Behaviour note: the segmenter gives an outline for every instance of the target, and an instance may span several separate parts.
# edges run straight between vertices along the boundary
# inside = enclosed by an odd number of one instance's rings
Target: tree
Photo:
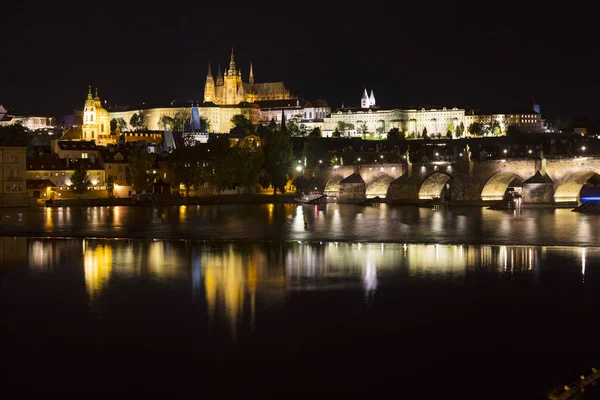
[[[213,177],[213,182],[219,195],[221,191],[231,187],[234,183],[235,164],[237,160],[235,159],[228,137],[220,135],[212,139],[208,142],[213,163],[214,174]]]
[[[231,122],[233,127],[242,129],[243,130],[245,135],[252,133],[253,129],[253,127],[252,122],[243,115],[241,114],[236,114],[231,118]]]
[[[108,197],[113,197],[113,193],[115,184],[115,179],[114,175],[111,174],[107,176],[106,182],[106,186],[108,194]]]
[[[208,132],[210,129],[210,121],[208,121],[208,119],[204,117],[200,117],[200,130],[203,132]]]
[[[319,127],[315,127],[308,135],[310,137],[322,137],[321,129]]]
[[[448,139],[452,139],[452,135],[453,136],[451,131],[449,129],[446,134],[446,138]]]
[[[127,129],[127,124],[123,118],[121,117],[117,118],[115,118],[111,119],[110,124],[110,128],[111,132],[115,132],[117,124],[119,124],[121,132],[122,131]]]
[[[452,137],[452,135],[453,135],[455,131],[455,127],[453,122],[452,122],[448,125],[447,130],[447,132],[450,132],[450,137]]]
[[[191,116],[191,111],[188,109],[179,109],[172,118],[172,123],[171,130],[178,132],[186,132],[190,130]]]
[[[327,159],[328,149],[327,139],[313,137],[309,139],[304,150],[303,155],[306,160],[306,166],[309,168],[313,168],[320,165],[319,160]]]
[[[173,168],[173,174],[174,178],[172,184],[178,188],[180,184],[184,185],[186,192],[186,197],[189,197],[189,192],[191,187],[197,187],[207,180],[205,166],[207,157],[206,152],[191,142],[187,142],[182,145],[177,147],[174,151],[169,154],[169,160]]]
[[[148,183],[147,180],[147,171],[152,167],[153,157],[147,150],[146,148],[140,147],[136,147],[131,152],[129,164],[130,182],[131,184],[138,194],[146,191]]]
[[[473,122],[473,123],[469,125],[468,130],[469,133],[474,136],[481,136],[483,132],[483,128],[481,124],[476,122]]]
[[[86,169],[82,167],[78,167],[75,171],[71,177],[71,181],[72,185],[74,191],[80,195],[88,191],[88,187],[91,185],[91,181],[89,179],[88,173]]]
[[[491,129],[493,134],[497,136],[501,134],[501,129],[500,125],[498,121],[493,121]]]
[[[263,173],[261,177],[261,184],[264,188],[273,187],[273,195],[276,195],[278,189],[281,193],[285,193],[285,186],[287,182],[291,177],[293,173],[294,160],[293,153],[292,144],[288,136],[281,131],[275,131],[269,133],[265,138],[263,146],[264,158],[265,160]]]
[[[346,130],[348,125],[343,121],[338,121],[336,127],[336,131],[341,132],[339,133],[344,134]]]
[[[250,192],[252,187],[257,183],[264,161],[264,159],[262,147],[249,147],[238,144],[232,148],[232,158],[236,182],[240,184],[248,194]]]
[[[508,126],[506,130],[506,136],[509,137],[516,137],[520,135],[521,133],[520,129],[516,126],[511,124],[511,125]]]
[[[297,123],[292,119],[287,123],[286,124],[286,129],[288,134],[292,137],[297,137],[301,136],[300,133],[300,129]]]
[[[367,135],[368,133],[368,128],[365,122],[363,122],[359,127],[359,129],[363,137]]]
[[[462,121],[456,128],[456,137],[459,138],[463,136],[464,132],[464,124]]]
[[[399,128],[391,128],[387,135],[387,139],[394,141],[407,139],[406,138],[405,132],[401,132]]]
[[[139,111],[138,113],[134,113],[130,119],[130,124],[133,129],[138,130],[142,130],[146,129],[146,124],[143,112]]]
[[[307,126],[305,124],[302,123],[299,125],[300,135],[301,136],[303,137],[307,135]]]
[[[158,123],[159,127],[162,127],[164,131],[168,130],[171,130],[174,125],[174,119],[171,117],[164,114],[160,116]]]
[[[332,135],[333,138],[340,138],[342,135],[340,131],[339,131],[337,127],[336,128],[333,132]]]
[[[422,133],[422,138],[424,139],[428,139],[427,129],[428,128],[424,127]]]

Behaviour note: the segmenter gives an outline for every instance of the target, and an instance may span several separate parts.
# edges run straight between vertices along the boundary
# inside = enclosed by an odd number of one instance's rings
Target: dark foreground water
[[[571,382],[600,364],[600,247],[515,246],[313,241],[212,241],[127,239],[43,238],[1,237],[2,391],[76,391],[86,394],[130,391],[136,396],[159,393],[167,397],[241,394],[248,398],[280,391],[288,397],[306,393],[318,398],[339,395],[431,399],[543,399],[549,389]],[[63,225],[54,211],[51,230]],[[296,229],[293,218],[285,232]],[[598,398],[590,391],[585,398]]]

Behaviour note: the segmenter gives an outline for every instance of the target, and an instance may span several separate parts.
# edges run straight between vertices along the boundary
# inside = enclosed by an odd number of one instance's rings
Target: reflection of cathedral
[[[250,63],[249,82],[242,82],[241,70],[236,68],[234,57],[233,48],[232,51],[229,66],[222,77],[220,67],[217,73],[216,83],[212,75],[210,64],[209,63],[204,94],[204,102],[211,102],[220,105],[236,105],[242,102],[247,102],[251,103],[256,101],[273,100],[286,100],[294,98],[281,82],[255,83],[252,65]]]

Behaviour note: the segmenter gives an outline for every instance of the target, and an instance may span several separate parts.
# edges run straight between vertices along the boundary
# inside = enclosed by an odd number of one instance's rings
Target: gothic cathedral
[[[241,70],[237,69],[234,59],[233,47],[228,70],[227,68],[223,77],[221,73],[220,65],[219,67],[216,82],[212,76],[210,62],[208,66],[208,73],[206,79],[204,94],[204,102],[220,105],[236,105],[243,102],[247,102],[252,103],[256,101],[273,100],[282,100],[295,99],[285,87],[283,82],[255,83],[252,65],[250,63],[249,82],[242,82]]]

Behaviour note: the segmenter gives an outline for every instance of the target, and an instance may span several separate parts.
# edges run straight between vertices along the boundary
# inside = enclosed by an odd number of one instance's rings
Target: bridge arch
[[[366,198],[372,198],[378,196],[384,198],[387,196],[387,193],[391,183],[395,179],[390,176],[386,174],[381,174],[374,177],[368,185],[366,189]]]
[[[453,177],[445,172],[435,172],[424,180],[420,187],[418,194],[418,198],[422,200],[430,200],[436,198],[441,198],[444,187]]]
[[[554,196],[554,202],[576,202],[580,200],[580,192],[587,180],[596,174],[599,174],[600,171],[593,169],[585,169],[572,172],[563,178],[556,186]]]
[[[337,174],[330,176],[325,186],[324,193],[328,195],[329,196],[337,196],[339,191],[339,186],[340,182],[344,179],[343,175]]]
[[[482,189],[481,198],[483,201],[496,200],[502,200],[508,187],[512,185],[521,185],[524,180],[521,176],[511,171],[503,171],[497,173],[489,178]]]

